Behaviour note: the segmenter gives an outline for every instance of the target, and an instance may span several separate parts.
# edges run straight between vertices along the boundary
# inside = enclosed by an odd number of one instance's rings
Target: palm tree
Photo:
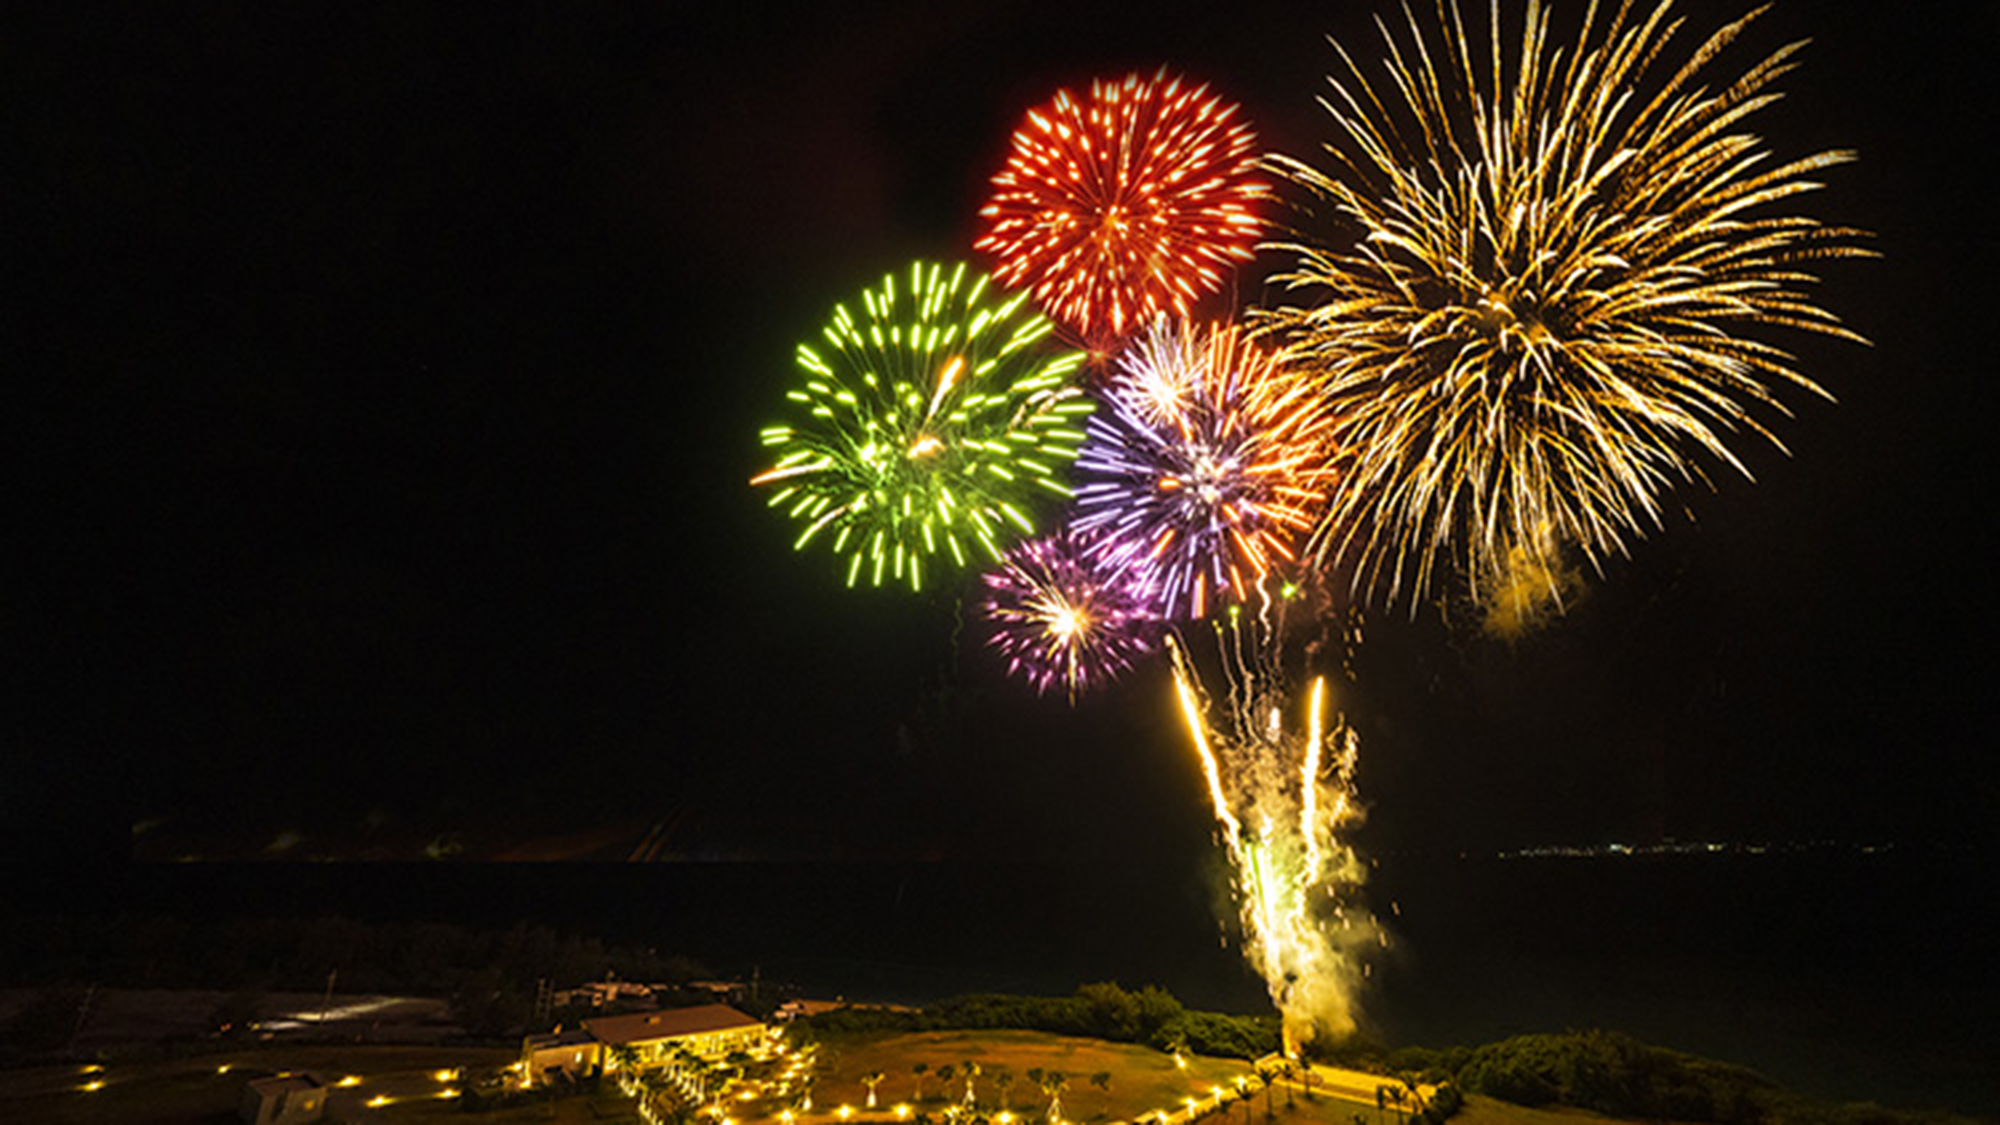
[[[965,1089],[963,1103],[968,1112],[976,1107],[974,1084],[976,1078],[981,1071],[979,1064],[972,1061],[965,1061],[962,1071],[965,1083]]]
[[[1009,1110],[1009,1090],[1016,1080],[1015,1076],[1009,1068],[1002,1066],[994,1067],[990,1075],[999,1092],[999,1108],[1003,1111]]]
[[[1267,1107],[1267,1120],[1272,1119],[1274,1114],[1271,1104],[1270,1089],[1272,1081],[1272,1071],[1266,1066],[1255,1066],[1249,1080],[1255,1087],[1264,1091],[1266,1095]]]
[[[934,1074],[940,1083],[941,1087],[948,1085],[955,1073],[955,1067],[951,1064],[942,1064],[934,1070]],[[940,1096],[948,1099],[949,1093],[947,1091]]]
[[[1264,1089],[1264,1118],[1267,1122],[1274,1117],[1278,1117],[1278,1113],[1270,1101],[1270,1084],[1278,1079],[1278,1070],[1269,1063],[1258,1063],[1256,1070],[1256,1080]]]
[[[881,1071],[874,1071],[860,1077],[859,1081],[866,1088],[867,1092],[865,1103],[865,1108],[872,1109],[877,1108],[877,1088],[886,1078],[886,1074]]]
[[[1061,1094],[1068,1086],[1068,1077],[1059,1071],[1045,1071],[1040,1081],[1041,1090],[1050,1097],[1050,1103],[1045,1118],[1052,1124],[1061,1121],[1062,1108],[1060,1099]]]
[[[1419,1081],[1420,1075],[1414,1073],[1395,1075],[1403,1086],[1412,1114],[1419,1113],[1427,1108],[1421,1090]]]
[[[918,1062],[912,1066],[912,1072],[915,1077],[915,1091],[912,1101],[919,1104],[923,1099],[922,1086],[924,1077],[929,1068],[928,1064],[924,1062]]]
[[[1400,1085],[1382,1084],[1377,1087],[1377,1095],[1378,1109],[1386,1104],[1395,1115],[1398,1122],[1402,1121],[1402,1108],[1405,1098],[1405,1093]]]

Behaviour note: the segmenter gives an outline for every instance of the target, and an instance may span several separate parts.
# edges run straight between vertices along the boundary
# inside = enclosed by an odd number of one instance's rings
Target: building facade
[[[684,1051],[709,1059],[720,1059],[736,1051],[757,1052],[770,1041],[765,1023],[726,1005],[715,1004],[585,1019],[581,1028],[526,1037],[520,1062],[527,1083],[540,1084],[617,1068],[616,1049],[630,1048],[638,1070],[666,1065]]]

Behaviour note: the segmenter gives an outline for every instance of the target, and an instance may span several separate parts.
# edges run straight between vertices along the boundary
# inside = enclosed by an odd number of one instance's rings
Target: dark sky
[[[0,809],[35,854],[88,854],[141,856],[254,855],[288,831],[301,841],[277,855],[411,855],[440,838],[480,855],[601,830],[614,847],[664,823],[664,855],[771,857],[1065,857],[1192,862],[1206,845],[1198,781],[1157,665],[1078,707],[1029,695],[981,653],[962,583],[925,594],[843,589],[828,557],[789,550],[790,529],[745,483],[762,464],[754,436],[793,377],[792,351],[840,301],[915,257],[965,258],[982,189],[1022,112],[1061,85],[1168,64],[1241,101],[1270,148],[1308,156],[1331,130],[1312,102],[1335,59],[1324,34],[1372,52],[1371,5],[1127,5],[1023,2],[957,5],[623,5],[523,7],[158,5],[39,18],[6,45],[6,205],[14,575],[3,603],[11,666]],[[1875,5],[1790,2],[1758,21],[1736,63],[1803,35],[1815,40],[1757,126],[1780,157],[1854,146],[1861,163],[1832,171],[1810,212],[1875,231],[1883,260],[1830,264],[1822,298],[1875,346],[1786,338],[1838,405],[1789,394],[1788,457],[1750,447],[1757,484],[1724,478],[1604,575],[1571,618],[1511,649],[1438,615],[1370,614],[1349,713],[1363,734],[1362,788],[1377,849],[1439,851],[1666,837],[1990,840],[1999,787],[1983,715],[1991,637],[1991,190],[1975,165],[1991,136],[2000,23],[1985,4],[1929,3],[1917,17]],[[1739,6],[1686,4],[1703,31]]]

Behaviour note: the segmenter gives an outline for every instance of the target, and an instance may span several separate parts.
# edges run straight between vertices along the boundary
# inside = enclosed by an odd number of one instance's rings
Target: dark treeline
[[[1186,1050],[1197,1054],[1256,1059],[1279,1049],[1280,1027],[1276,1016],[1240,1016],[1188,1010],[1170,992],[1152,985],[1131,992],[1114,983],[1089,983],[1065,998],[998,994],[972,994],[950,998],[916,1011],[841,1008],[812,1017],[807,1023],[814,1033],[983,1029],[1024,1029],[1144,1044],[1163,1050]]]
[[[83,982],[107,987],[290,991],[319,991],[335,973],[339,991],[449,996],[477,979],[499,989],[532,991],[541,980],[558,989],[613,975],[623,980],[680,983],[706,975],[699,963],[644,948],[605,945],[600,939],[524,923],[500,930],[480,930],[447,923],[380,923],[341,918],[188,920],[170,917],[86,918],[47,915],[0,918],[0,986],[31,987]]]
[[[1524,1035],[1477,1047],[1409,1048],[1348,1059],[1427,1082],[1448,1083],[1465,1093],[1480,1094],[1526,1106],[1566,1106],[1626,1119],[1710,1123],[1714,1125],[1973,1125],[1973,1120],[1938,1110],[1899,1110],[1866,1103],[1829,1103],[1800,1096],[1745,1068],[1652,1046],[1619,1032],[1595,1031]]]

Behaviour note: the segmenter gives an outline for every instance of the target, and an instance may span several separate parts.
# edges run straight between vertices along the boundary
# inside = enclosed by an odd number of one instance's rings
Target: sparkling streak
[[[1282,625],[1266,627],[1233,616],[1229,624],[1215,626],[1227,681],[1226,730],[1214,730],[1187,648],[1170,637],[1176,699],[1203,771],[1219,835],[1234,876],[1246,958],[1259,971],[1283,1017],[1287,1054],[1322,1030],[1339,1035],[1353,1029],[1359,985],[1366,972],[1361,953],[1384,939],[1357,900],[1364,869],[1340,834],[1359,820],[1359,811],[1350,800],[1355,742],[1345,723],[1335,729],[1344,749],[1337,769],[1324,774],[1320,754],[1327,741],[1324,677],[1316,677],[1306,696],[1304,731],[1288,733],[1284,720],[1282,680],[1276,673],[1276,640]],[[1331,789],[1335,800],[1323,807],[1320,789]]]
[[[1175,664],[1175,686],[1182,713],[1202,764],[1214,814],[1225,830],[1225,841],[1233,858],[1241,846],[1241,825],[1231,810],[1222,784],[1219,762],[1209,743],[1203,710],[1195,695],[1179,645],[1170,640]]]
[[[1305,872],[1308,879],[1317,879],[1322,860],[1322,854],[1319,842],[1317,802],[1323,738],[1325,678],[1316,676],[1310,689],[1306,744],[1300,774],[1301,810],[1299,832],[1305,846]]]

